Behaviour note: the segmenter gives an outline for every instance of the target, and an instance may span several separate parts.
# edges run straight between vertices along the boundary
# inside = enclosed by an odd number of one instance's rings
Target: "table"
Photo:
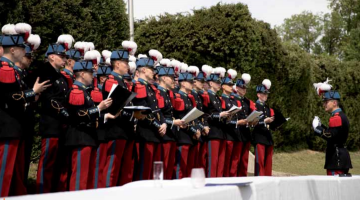
[[[281,200],[294,200],[298,199],[305,200],[311,199],[322,200],[360,200],[360,176],[348,177],[318,176],[298,176],[296,177],[253,177],[231,178],[207,178],[206,183],[231,183],[252,182],[249,186],[245,187],[229,186],[207,187],[197,189],[193,188],[190,178],[178,180],[164,180],[162,188],[154,188],[154,181],[139,181],[130,183],[121,187],[117,187],[101,189],[72,192],[66,192],[38,195],[30,195],[17,197],[5,198],[13,200],[63,200],[82,199],[93,200],[124,200],[128,199],[135,200],[166,200],[170,199],[175,200],[213,200],[217,199],[226,200]]]

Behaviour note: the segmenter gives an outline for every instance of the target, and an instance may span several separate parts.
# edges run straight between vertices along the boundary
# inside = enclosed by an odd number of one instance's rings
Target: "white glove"
[[[314,130],[317,128],[315,127],[321,126],[321,122],[318,116],[315,116],[313,120],[312,125]]]

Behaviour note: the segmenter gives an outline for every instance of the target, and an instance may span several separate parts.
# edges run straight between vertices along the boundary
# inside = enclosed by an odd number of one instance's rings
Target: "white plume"
[[[7,35],[16,35],[17,33],[15,29],[15,25],[13,24],[7,24],[3,26],[2,29],[2,34]]]
[[[220,77],[223,78],[225,77],[226,69],[222,67],[216,67],[214,71],[215,74],[219,74]]]
[[[179,75],[181,66],[181,62],[178,62],[180,61],[173,59],[175,60],[171,60],[170,65],[172,68],[173,66],[176,75]]]
[[[136,63],[134,62],[130,62],[128,63],[129,65],[129,73],[132,74],[135,72],[136,68]]]
[[[107,58],[105,64],[110,66],[111,64],[111,58],[109,58],[111,57]]]
[[[32,26],[26,23],[18,23],[15,25],[15,29],[18,34],[22,34],[27,33],[31,34],[32,27],[30,27]]]
[[[79,41],[75,43],[74,46],[75,49],[81,52],[82,56],[84,55],[86,46],[86,42],[80,41]]]
[[[264,79],[262,83],[262,86],[263,84],[268,91],[271,87],[271,81],[268,79]]]
[[[123,40],[122,45],[124,49],[128,50],[130,55],[135,55],[137,48],[137,44],[135,42],[131,41],[124,41]]]
[[[232,88],[235,93],[237,93],[237,89],[235,83]]]
[[[180,70],[181,73],[183,73],[187,71],[188,67],[189,66],[185,63],[181,63]]]
[[[108,50],[103,50],[102,52],[102,56],[105,62],[108,58],[112,58],[111,57],[112,52]]]
[[[161,53],[157,50],[151,49],[149,52],[149,56],[155,61],[154,65],[155,65],[161,61],[163,57]]]
[[[210,76],[213,70],[213,68],[211,66],[207,65],[203,65],[202,68],[202,72],[204,73],[204,77],[206,77],[206,78]]]
[[[170,66],[171,61],[168,59],[165,58],[161,60],[160,63],[162,65],[167,67],[171,67]]]
[[[129,62],[133,62],[136,63],[136,57],[130,55],[129,58]]]
[[[316,83],[313,84],[316,90],[318,95],[320,95],[324,92],[331,90],[332,87],[333,86],[328,83],[331,81],[328,77],[325,82],[321,83],[322,82]]]
[[[196,77],[198,76],[199,72],[199,68],[196,66],[190,66],[187,68],[187,72],[191,73],[192,74]]]
[[[100,63],[101,55],[97,50],[92,50],[88,51],[85,53],[84,60],[91,61],[95,64],[99,64]]]
[[[243,74],[242,75],[242,80],[246,83],[244,84],[248,84],[250,82],[251,78],[250,74],[245,73]]]
[[[66,48],[66,50],[71,49],[72,45],[74,41],[74,39],[72,35],[66,34],[62,34],[64,35],[60,35],[58,38],[57,43],[60,44],[64,44]]]
[[[31,34],[28,39],[28,41],[27,41],[29,45],[30,45],[32,50],[35,50],[39,48],[37,47],[39,47],[41,43],[41,39],[39,35],[35,34]]]
[[[88,51],[95,50],[95,46],[94,46],[93,42],[87,42],[86,41],[85,46],[84,52],[86,53]]]
[[[139,54],[138,57],[138,59],[143,58],[147,58],[147,55],[145,54]]]
[[[235,70],[231,69],[230,68],[227,72],[229,78],[231,79],[235,79],[237,76],[237,72]]]

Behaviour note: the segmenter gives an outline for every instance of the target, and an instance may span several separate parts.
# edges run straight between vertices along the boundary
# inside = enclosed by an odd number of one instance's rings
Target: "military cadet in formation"
[[[210,88],[207,92],[207,95],[203,95],[203,101],[204,107],[205,117],[208,122],[210,130],[208,136],[208,148],[207,152],[208,160],[207,177],[222,177],[223,175],[225,158],[226,142],[226,136],[223,130],[224,125],[224,121],[229,115],[228,111],[223,111],[220,97],[216,94],[221,88],[221,81],[224,76],[226,71],[224,68],[220,67],[213,69],[210,67],[204,71],[207,75],[207,81],[209,82]]]
[[[274,111],[266,103],[271,85],[270,80],[266,79],[262,83],[262,84],[257,86],[256,89],[258,99],[256,102],[256,110],[264,113],[262,117],[254,128],[253,133],[253,141],[255,148],[255,171],[254,176],[272,176],[272,166],[273,146],[274,144],[271,131],[270,130],[269,124],[274,121]]]
[[[66,57],[65,66],[61,72],[65,77],[66,77],[69,88],[71,88],[73,83],[75,80],[75,76],[73,72],[73,68],[76,61],[78,61],[81,59],[81,55],[80,51],[79,51],[75,49],[69,49],[66,53],[67,56]]]
[[[235,114],[231,114],[226,118],[225,123],[223,130],[226,135],[226,150],[225,157],[224,172],[223,177],[237,177],[237,171],[242,145],[242,139],[239,130],[238,126],[246,124],[247,123],[239,120],[238,113],[233,113]],[[238,73],[234,70],[230,69],[227,72],[228,76],[222,79],[222,90],[223,92],[221,98],[222,110],[228,111],[235,106],[239,108],[241,107],[241,102],[238,100],[230,96],[230,95],[233,90],[233,86],[234,84],[233,79],[235,79]]]
[[[152,113],[146,116],[145,120],[139,120],[136,127],[137,141],[138,162],[136,176],[137,174],[136,180],[147,180],[152,178],[152,167],[154,161],[161,161],[161,143],[162,138],[166,133],[167,127],[165,119],[158,105],[158,97],[160,97],[159,93],[157,93],[156,88],[149,83],[153,81],[154,75],[154,66],[160,61],[162,57],[161,53],[155,50],[150,50],[149,54],[152,58],[144,57],[139,58],[136,63],[137,67],[138,79],[132,90],[137,93],[137,94],[133,101],[134,105],[150,107],[152,111]]]
[[[193,142],[197,144],[197,156],[195,156],[195,167],[198,168],[203,168],[205,171],[206,167],[207,157],[206,158],[207,147],[206,138],[209,132],[209,125],[203,114],[198,120],[198,124],[201,131],[201,137],[197,140],[193,140]],[[205,81],[205,77],[206,77],[205,73],[201,71],[196,67],[194,69],[196,73],[195,73],[193,85],[193,89],[191,93],[195,100],[196,104],[196,108],[201,111],[203,111],[203,104],[202,95],[207,94],[207,92],[203,90],[203,85]]]
[[[181,126],[177,129],[176,136],[177,134],[177,139],[176,174],[176,178],[179,179],[190,176],[189,166],[187,166],[189,162],[194,162],[194,157],[189,157],[189,153],[190,149],[193,145],[193,139],[197,140],[201,137],[201,133],[197,124],[197,120],[191,122],[185,126]],[[190,98],[189,93],[190,95],[192,88],[193,76],[190,72],[179,73],[179,77],[178,79],[180,87],[179,91],[175,93],[174,106],[174,115],[176,119],[181,119],[196,106],[194,98]]]
[[[105,122],[103,120],[99,120],[98,123],[98,127],[96,131],[97,132],[98,142],[99,144],[97,148],[95,165],[94,184],[94,189],[104,187],[103,178],[103,173],[106,162],[107,154],[107,141],[105,140],[106,130]],[[103,99],[102,89],[105,81],[111,73],[112,69],[111,70],[110,59],[111,53],[110,51],[108,55],[106,50],[104,50],[103,52],[102,50],[102,55],[96,75],[97,75],[97,85],[94,89],[91,94],[91,97],[96,96],[95,90],[99,91],[100,93],[101,98],[100,102],[94,100],[95,105],[98,106],[99,104]]]
[[[162,159],[164,166],[164,179],[172,179],[174,170],[177,147],[176,142],[176,137],[175,135],[177,127],[185,125],[183,120],[176,118],[175,119],[173,106],[174,100],[174,94],[172,91],[174,88],[174,79],[175,73],[174,69],[170,64],[170,59],[161,59],[161,65],[157,67],[158,73],[159,84],[157,88],[159,92],[160,96],[158,99],[158,105],[165,119],[167,126],[166,134],[162,138],[161,144],[162,146]]]
[[[327,146],[326,150],[325,163],[324,167],[327,171],[327,175],[331,176],[338,175],[346,175],[352,167],[351,159],[348,151],[345,146],[348,137],[350,126],[349,120],[348,119],[344,112],[340,107],[340,94],[337,90],[332,90],[332,86],[328,84],[329,80],[325,81],[327,82],[321,83],[316,86],[318,94],[322,96],[324,110],[329,113],[331,113],[331,116],[329,120],[329,127],[327,127],[322,124],[320,119],[316,116],[313,121],[313,126],[315,135],[318,136],[327,141]]]
[[[231,94],[231,96],[240,101],[242,109],[238,114],[239,120],[242,121],[238,125],[242,141],[239,164],[237,171],[237,176],[242,177],[247,176],[248,166],[249,153],[251,145],[252,138],[250,128],[251,127],[256,124],[256,121],[250,123],[245,120],[254,110],[256,110],[254,102],[245,97],[247,90],[248,85],[251,79],[251,75],[245,73],[241,75],[241,79],[238,79],[235,86],[234,93]]]
[[[28,104],[35,101],[37,95],[38,95],[49,87],[48,80],[40,83],[38,78],[31,89],[23,81],[22,76],[16,68],[18,68],[14,63],[20,63],[25,55],[25,45],[31,33],[31,26],[23,23],[17,24],[8,24],[2,27],[2,35],[1,40],[3,51],[3,55],[0,59],[0,109],[0,121],[2,125],[0,133],[0,162],[1,170],[3,174],[0,178],[0,196],[5,197],[11,195],[21,195],[26,194],[26,189],[24,180],[25,172],[25,143],[27,131],[26,130],[26,109]]]

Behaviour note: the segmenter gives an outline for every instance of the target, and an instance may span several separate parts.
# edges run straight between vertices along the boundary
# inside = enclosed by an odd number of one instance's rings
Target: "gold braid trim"
[[[17,101],[23,99],[25,100],[24,94],[22,91],[21,94],[19,94],[17,93],[12,95],[12,98]]]
[[[65,108],[63,107],[61,107],[57,101],[53,100],[51,100],[51,106],[58,111],[58,115],[60,113],[61,109]]]

